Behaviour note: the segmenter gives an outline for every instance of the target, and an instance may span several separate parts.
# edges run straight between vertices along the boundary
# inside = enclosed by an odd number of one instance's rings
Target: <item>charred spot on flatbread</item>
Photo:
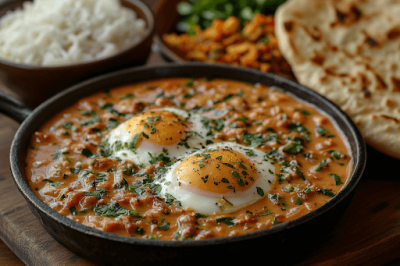
[[[336,21],[331,24],[331,27],[346,25],[350,25],[358,22],[362,17],[362,12],[354,5],[353,4],[348,12],[339,10],[336,6],[335,10],[336,16]]]
[[[330,1],[312,0],[294,0],[286,2],[278,8],[275,14],[276,24],[275,32],[278,38],[280,51],[292,68],[298,82],[322,94],[337,104],[352,117],[359,127],[368,144],[389,155],[400,159],[400,139],[398,135],[400,127],[400,1],[386,0],[355,0],[334,0]],[[288,32],[284,24],[290,20],[295,26]],[[315,24],[318,28],[320,36],[313,35]]]
[[[289,21],[287,22],[285,22],[284,26],[287,32],[291,32],[293,28],[293,22]]]

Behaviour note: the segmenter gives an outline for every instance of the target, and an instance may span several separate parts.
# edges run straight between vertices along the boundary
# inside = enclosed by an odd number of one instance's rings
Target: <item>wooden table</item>
[[[320,247],[309,254],[299,265],[400,265],[400,175],[399,171],[400,161],[388,157],[368,147],[368,166],[349,207],[331,235],[321,237],[326,239]],[[92,265],[91,263],[74,254],[59,244],[44,230],[39,222],[30,211],[25,201],[13,182],[9,168],[9,152],[12,139],[19,125],[7,117],[0,115],[0,239],[0,265],[59,265]],[[146,65],[166,64],[157,54],[152,53]],[[145,3],[153,4],[154,0],[149,0]]]

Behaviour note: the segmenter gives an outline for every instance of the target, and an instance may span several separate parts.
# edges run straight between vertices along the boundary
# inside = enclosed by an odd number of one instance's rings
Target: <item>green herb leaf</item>
[[[140,227],[136,227],[135,229],[135,233],[140,234],[138,235],[143,235],[144,233],[144,229]]]
[[[81,154],[88,158],[92,157],[94,155],[90,150],[85,148],[86,149],[82,149]]]
[[[120,123],[116,120],[112,118],[110,118],[106,123],[106,124],[109,130],[110,129],[117,127],[119,124]]]
[[[195,213],[195,216],[197,219],[202,218],[207,218],[208,216],[198,213]]]
[[[340,178],[337,174],[330,173],[329,175],[333,177],[335,181],[336,186],[337,185],[339,185],[343,184],[343,183]]]
[[[71,122],[65,122],[64,124],[63,122],[63,127],[66,129],[70,129],[73,125],[73,123]]]
[[[76,208],[74,207],[70,207],[69,209],[72,215],[77,215],[78,214]]]
[[[223,223],[229,226],[230,227],[234,225],[235,225],[234,220],[236,218],[232,217],[226,217],[222,218],[217,218],[216,221],[218,223]]]
[[[170,223],[169,222],[165,222],[164,224],[156,226],[158,227],[158,228],[165,231],[169,229]]]
[[[295,205],[299,205],[297,206],[302,205],[303,202],[302,199],[303,198],[297,197],[295,199]]]
[[[332,190],[325,189],[321,189],[317,192],[319,192],[323,194],[331,197],[335,196],[335,193],[332,192]]]
[[[329,153],[335,158],[338,160],[341,158],[341,153],[333,150],[326,151]]]
[[[246,122],[248,119],[244,117],[239,117],[235,120],[237,121],[241,121]]]
[[[100,188],[95,191],[84,192],[82,193],[86,196],[93,196],[100,200],[106,193],[107,191],[104,189]]]
[[[95,208],[93,209],[96,215],[106,217],[116,217],[122,215],[130,215],[130,211],[125,208],[121,206],[117,203],[112,203],[112,202],[105,205],[101,204],[97,204]]]
[[[259,187],[256,187],[257,191],[257,192],[261,197],[265,197],[263,196],[265,195],[263,189]]]
[[[258,217],[266,216],[273,213],[273,212],[267,210],[263,213],[258,215]]]
[[[318,166],[315,167],[314,170],[315,171],[317,172],[322,170],[324,166],[325,167],[329,167],[329,165],[326,161],[325,159],[319,163]]]
[[[188,82],[186,84],[187,87],[190,87],[194,84],[192,83],[196,80],[194,78],[190,78]],[[181,6],[180,4],[178,7],[179,10],[179,6]]]
[[[318,135],[323,136],[325,136],[328,132],[329,134],[329,131],[320,126],[316,126],[315,129]]]

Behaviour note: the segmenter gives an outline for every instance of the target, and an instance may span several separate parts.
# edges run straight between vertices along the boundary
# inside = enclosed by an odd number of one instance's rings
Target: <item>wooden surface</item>
[[[357,189],[351,204],[335,229],[329,236],[320,236],[326,239],[319,248],[306,256],[300,265],[400,265],[400,175],[399,171],[400,161],[388,157],[369,148],[367,169]],[[13,182],[9,168],[9,150],[12,139],[19,125],[7,117],[0,115],[0,239],[0,265],[59,265],[93,265],[69,251],[59,244],[44,230],[39,222],[30,211],[25,201]],[[158,55],[153,53],[147,64],[150,65],[165,64]],[[295,243],[289,249],[301,244],[301,239],[299,243]],[[269,254],[268,260],[273,259]],[[152,0],[146,2],[152,4]]]

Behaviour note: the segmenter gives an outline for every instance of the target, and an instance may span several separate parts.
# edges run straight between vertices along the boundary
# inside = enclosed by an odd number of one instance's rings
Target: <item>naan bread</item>
[[[279,41],[279,47],[282,53],[291,66],[296,77],[300,83],[318,92],[333,101],[351,116],[361,131],[368,144],[384,153],[400,159],[400,0],[289,0],[277,10],[275,31]]]

